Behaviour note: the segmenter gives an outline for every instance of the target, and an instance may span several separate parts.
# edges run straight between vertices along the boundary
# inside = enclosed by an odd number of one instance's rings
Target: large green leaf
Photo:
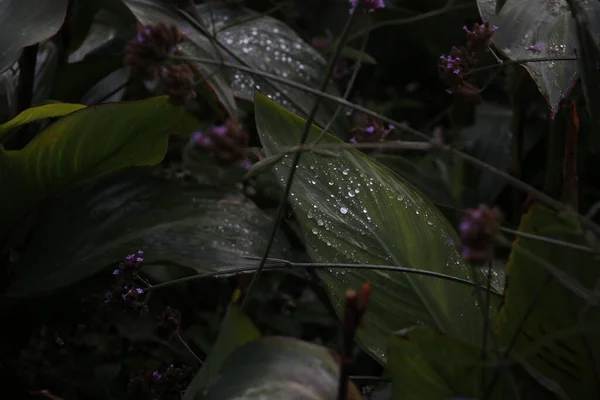
[[[77,188],[57,199],[45,209],[33,230],[32,237],[17,267],[17,274],[8,291],[11,296],[33,296],[69,285],[98,272],[138,249],[144,249],[146,264],[177,264],[199,272],[222,271],[244,265],[244,255],[259,256],[265,247],[272,220],[251,202],[232,192],[211,186],[186,185],[147,176],[143,174],[132,173],[107,177],[84,188]],[[274,247],[278,257],[289,257],[286,239],[279,236]]]
[[[455,398],[465,398],[478,399],[483,398],[486,388],[482,386],[482,376],[485,372],[488,379],[492,376],[493,370],[490,365],[484,366],[481,357],[481,350],[443,334],[429,327],[414,327],[399,332],[389,338],[389,365],[394,399],[410,400],[415,399],[445,400]],[[506,385],[504,375],[500,384],[496,384],[492,396],[485,398],[492,399],[507,399],[514,395]]]
[[[235,399],[256,400],[277,400],[282,399],[305,400],[337,400],[339,365],[329,349],[296,339],[283,337],[271,337],[253,341],[236,350],[226,361],[217,380],[204,393],[198,393],[194,398],[198,400],[231,400]],[[361,399],[360,395],[354,384],[350,383],[348,399]]]
[[[312,153],[303,154],[292,186],[291,201],[311,257],[315,262],[396,265],[434,271],[469,279],[469,268],[462,263],[454,247],[457,238],[453,229],[436,208],[416,190],[388,169],[330,135],[324,138],[323,143],[346,146],[341,156],[333,157]],[[442,280],[402,273],[348,269],[330,269],[319,272],[336,310],[342,312],[345,290],[355,288],[367,280],[374,286],[363,329],[359,331],[358,338],[366,350],[382,363],[386,360],[385,351],[389,334],[393,331],[417,324],[430,325],[469,343],[479,343],[482,330],[482,314],[469,287]],[[257,127],[267,155],[274,155],[282,146],[297,146],[305,121],[257,92],[255,102]],[[274,170],[278,178],[283,184],[290,168],[291,157],[287,155]],[[314,140],[319,134],[318,128],[312,127],[308,141]]]
[[[44,105],[27,109],[22,112],[14,118],[0,126],[0,143],[15,129],[36,120],[47,118],[61,117],[86,107],[80,104],[58,103],[54,103],[52,104]]]
[[[166,151],[169,134],[176,132],[184,117],[184,109],[169,103],[167,97],[163,96],[135,102],[89,107],[70,114],[48,127],[22,150],[6,151],[0,149],[0,238],[12,228],[13,224],[23,217],[43,199],[74,184],[131,166],[153,165],[161,161]]]
[[[228,357],[238,348],[252,341],[260,339],[261,335],[258,329],[247,315],[241,311],[237,305],[232,303],[229,307],[221,326],[217,340],[214,344],[208,357],[200,370],[196,375],[188,387],[182,400],[192,400],[214,380],[223,366]]]
[[[7,70],[17,61],[23,48],[41,42],[56,34],[62,25],[66,15],[68,0],[5,0],[0,3],[0,72]]]
[[[317,89],[322,83],[327,62],[314,48],[308,44],[292,29],[284,23],[267,15],[263,15],[243,7],[233,7],[222,3],[212,4],[199,5],[198,11],[209,31],[217,31],[216,37],[220,43],[232,52],[244,63],[253,68]],[[233,88],[237,96],[250,101],[254,100],[254,89],[259,89],[269,97],[288,109],[305,117],[308,115],[315,101],[315,96],[297,89],[293,89],[283,84],[254,76],[241,71],[234,71]],[[332,117],[337,104],[323,99],[314,122],[322,127],[328,124]],[[346,136],[350,128],[344,113],[340,114],[330,130],[341,136]],[[328,92],[339,95],[336,85],[329,83]]]
[[[491,14],[497,1],[483,0],[478,0],[483,18],[490,19],[491,23],[499,27],[493,37],[493,42],[498,50],[511,60],[541,57],[573,56],[576,48],[578,48],[576,24],[565,0],[527,0],[507,0],[496,15]],[[547,100],[550,110],[554,113],[558,111],[559,103],[562,98],[568,95],[578,75],[579,69],[576,61],[548,61],[546,62],[533,62],[523,64],[537,84],[541,93]],[[600,2],[585,1],[585,8],[593,25],[591,27],[596,40],[600,40]],[[542,46],[542,52],[533,52],[527,48],[531,46]]]
[[[544,377],[543,383],[562,398],[579,399],[600,397],[599,371],[600,353],[598,334],[600,327],[600,311],[597,306],[588,306],[587,301],[566,287],[564,283],[551,278],[543,263],[550,264],[592,291],[600,277],[600,261],[596,255],[520,236],[515,243],[507,268],[507,284],[505,294],[505,303],[499,311],[496,323],[498,341],[501,346],[512,342],[514,334],[518,333],[513,349],[524,366],[535,370]],[[536,204],[523,219],[519,229],[522,233],[539,235],[577,244],[586,244],[577,225],[570,225],[552,211]]]
[[[221,56],[209,39],[196,29],[189,24],[185,19],[166,7],[162,1],[152,0],[123,0],[132,12],[141,23],[145,25],[153,25],[161,22],[178,26],[181,29],[189,32],[188,39],[182,45],[184,53],[189,56],[194,57],[216,60],[221,60]],[[238,111],[234,95],[229,80],[229,76],[224,70],[218,72],[219,67],[200,63],[197,65],[207,79],[206,81],[210,86],[214,92],[215,96],[230,115],[237,115]]]

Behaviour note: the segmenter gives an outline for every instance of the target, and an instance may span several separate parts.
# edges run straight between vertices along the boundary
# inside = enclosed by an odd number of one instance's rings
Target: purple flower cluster
[[[378,142],[384,140],[387,135],[395,128],[391,125],[384,127],[380,122],[369,116],[364,116],[364,126],[355,128],[351,130],[353,137],[349,141],[352,143],[371,143]]]
[[[349,13],[352,14],[359,5],[362,7],[365,12],[372,12],[376,9],[385,7],[385,4],[383,0],[349,0],[350,4],[350,8]]]
[[[526,48],[526,49],[534,53],[538,53],[544,50],[542,45],[531,45]]]
[[[249,136],[240,123],[234,119],[229,119],[222,125],[214,126],[205,133],[199,132],[193,133],[191,140],[195,144],[211,153],[219,165],[227,166],[237,164],[248,170],[252,165],[248,157],[248,148]]]
[[[148,370],[139,372],[131,377],[128,384],[128,391],[130,399],[139,400],[153,399],[170,400],[180,400],[182,394],[186,389],[190,382],[194,374],[193,370],[188,367],[177,367],[172,364],[163,370]]]
[[[481,205],[476,209],[467,209],[459,226],[459,233],[462,241],[461,254],[463,259],[468,262],[479,263],[493,259],[494,240],[499,228],[503,216],[497,208],[491,208],[485,205]]]
[[[146,27],[138,33],[135,39],[128,42],[125,48],[125,56],[124,61],[125,65],[129,67],[133,76],[140,78],[145,81],[153,81],[159,78],[161,69],[167,61],[169,57],[179,50],[179,44],[183,42],[186,38],[186,33],[181,31],[176,25],[167,25],[162,22],[156,25]]]
[[[127,256],[117,267],[113,272],[115,278],[115,282],[111,290],[105,293],[105,303],[115,304],[119,304],[126,310],[139,312],[141,314],[147,312],[144,289],[137,285],[138,276],[138,272],[142,266],[144,261],[143,256],[144,253],[141,249],[137,252]]]
[[[448,87],[447,92],[456,94],[464,101],[470,103],[477,103],[481,102],[479,89],[471,83],[467,81],[467,76],[477,64],[477,59],[474,53],[488,51],[489,47],[489,43],[493,34],[498,28],[487,23],[479,24],[476,23],[471,31],[465,26],[461,27],[467,33],[467,41],[465,45],[458,47],[453,47],[449,55],[441,55],[438,67],[438,73],[442,82]]]

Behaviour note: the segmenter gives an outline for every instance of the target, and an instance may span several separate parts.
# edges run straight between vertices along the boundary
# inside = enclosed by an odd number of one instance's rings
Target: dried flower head
[[[105,297],[105,303],[121,305],[124,309],[144,314],[147,312],[147,308],[144,289],[137,285],[138,275],[138,271],[143,266],[143,250],[138,250],[138,252],[127,256],[117,267],[113,272],[115,278],[115,282],[111,290],[106,292]]]
[[[481,102],[480,92],[478,88],[470,82],[468,82],[467,77],[477,64],[477,60],[475,53],[489,50],[489,43],[493,34],[498,28],[495,26],[490,26],[487,22],[482,24],[475,24],[472,31],[463,25],[463,29],[467,34],[467,41],[466,45],[458,47],[453,47],[449,55],[441,55],[438,67],[438,74],[442,82],[449,87],[447,93],[456,94],[463,102],[478,104]]]
[[[395,128],[390,124],[387,128],[383,126],[380,122],[369,116],[364,116],[364,126],[352,129],[353,136],[350,140],[351,143],[372,143],[381,141]]]
[[[235,164],[248,167],[250,162],[248,158],[248,148],[249,136],[241,124],[235,119],[231,118],[226,121],[224,125],[214,126],[205,133],[197,132],[193,134],[192,139],[195,144],[211,152],[216,160],[218,164],[227,166]]]
[[[177,310],[167,306],[162,315],[158,319],[156,327],[156,332],[159,337],[163,339],[167,340],[175,335],[179,334],[181,325],[181,313]]]
[[[502,219],[502,214],[496,207],[490,208],[485,205],[481,205],[476,209],[467,209],[462,219],[459,228],[459,232],[462,242],[462,247],[461,251],[463,259],[468,262],[479,263],[493,259],[494,241],[496,236]]]
[[[157,25],[145,27],[141,32],[139,32],[136,38],[128,42],[125,48],[125,57],[124,62],[131,70],[132,75],[146,81],[152,81],[158,78],[160,70],[170,56],[177,52],[180,44],[186,39],[186,35],[182,32],[174,25],[167,25],[161,22]]]
[[[358,6],[362,8],[364,12],[372,12],[376,9],[385,7],[385,4],[383,0],[349,0],[350,4],[350,8],[349,12],[351,15]]]
[[[335,81],[344,81],[352,74],[353,70],[353,66],[349,65],[346,60],[341,59],[335,63],[332,76]]]
[[[489,50],[489,45],[491,38],[496,30],[498,30],[498,27],[494,25],[490,26],[488,22],[485,22],[482,24],[475,23],[472,30],[469,30],[466,25],[461,28],[465,31],[467,35],[467,49],[473,52],[480,52]]]
[[[169,99],[173,104],[182,105],[196,97],[196,93],[194,89],[194,75],[187,64],[182,64],[180,65],[171,65],[162,69],[161,76],[165,94],[169,95]]]
[[[193,376],[193,372],[191,368],[185,366],[180,368],[172,365],[162,371],[158,370],[150,371],[152,370],[138,372],[131,377],[128,384],[128,391],[130,399],[139,400],[157,399],[166,400],[180,400],[182,393],[188,386]]]

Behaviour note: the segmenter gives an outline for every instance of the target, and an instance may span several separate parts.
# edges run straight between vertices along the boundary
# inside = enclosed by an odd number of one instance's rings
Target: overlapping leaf
[[[491,14],[496,6],[497,1],[478,0],[481,14],[484,19],[488,19],[499,28],[493,36],[493,41],[498,50],[510,59],[515,60],[542,57],[575,56],[575,50],[578,46],[576,25],[568,6],[565,0],[531,0],[527,1],[517,0],[507,0],[496,15]],[[560,100],[569,93],[578,75],[579,67],[575,61],[547,61],[543,62],[532,62],[523,64],[537,84],[540,91],[548,102],[550,110],[554,113],[558,110]],[[591,28],[596,39],[600,41],[600,2],[583,1],[582,4],[588,14],[593,25]],[[529,46],[539,46],[541,51],[531,51]]]
[[[19,58],[23,48],[36,44],[56,34],[62,25],[66,15],[68,0],[5,0],[0,3],[0,72],[3,72],[12,66]]]
[[[460,260],[454,246],[457,240],[455,232],[438,210],[416,190],[392,172],[358,151],[350,148],[332,136],[325,136],[323,143],[345,146],[339,158],[313,153],[303,154],[292,188],[291,202],[303,232],[310,256],[316,262],[397,265],[440,272],[469,279],[469,270]],[[340,312],[343,306],[344,293],[349,288],[355,288],[367,281],[373,285],[372,298],[366,315],[364,329],[359,331],[358,339],[369,353],[384,364],[388,336],[393,331],[417,324],[426,324],[437,328],[450,335],[470,343],[477,343],[481,340],[483,317],[469,287],[441,280],[402,273],[353,269],[332,269],[319,272],[335,308]],[[255,101],[257,126],[263,146],[269,156],[276,154],[282,146],[297,146],[305,121],[281,107],[258,92]],[[274,171],[283,184],[290,168],[291,156],[286,156]],[[309,136],[309,142],[319,135],[319,128],[313,127]]]
[[[277,399],[314,400],[337,400],[339,365],[329,349],[292,338],[278,337],[270,337],[253,341],[236,350],[227,360],[220,372],[219,378],[204,393],[196,393],[195,400],[228,400],[239,399],[254,400]],[[362,397],[353,383],[349,383],[348,400],[357,400]]]
[[[250,342],[260,339],[261,335],[258,329],[247,315],[242,312],[236,304],[231,303],[222,323],[218,338],[211,350],[210,354],[205,362],[188,387],[182,400],[193,400],[197,396],[216,378],[227,359],[236,349]],[[236,291],[235,297],[240,293]]]
[[[86,107],[80,104],[58,103],[51,104],[30,108],[25,110],[9,121],[1,125],[0,126],[0,143],[15,129],[36,120],[47,118],[60,117],[81,109]]]
[[[587,302],[585,291],[592,293],[600,278],[600,261],[596,255],[521,236],[515,243],[507,268],[507,288],[505,292],[505,303],[499,312],[496,323],[498,343],[502,346],[512,345],[510,355],[534,372],[533,376],[541,379],[543,384],[563,399],[598,398],[600,394],[600,387],[598,383],[598,363],[600,359],[600,347],[598,343],[598,331],[600,327],[600,308]],[[544,236],[557,240],[586,245],[578,226],[569,224],[547,208],[535,205],[523,219],[519,230],[524,233]],[[548,269],[548,265],[564,273],[567,280],[559,279]],[[587,290],[574,290],[571,280]]]
[[[273,18],[242,7],[231,7],[221,4],[201,5],[198,10],[210,32],[216,32],[216,39],[243,62],[251,67],[316,89],[322,84],[326,63],[325,59],[286,24]],[[306,117],[315,102],[314,96],[280,83],[253,76],[241,71],[235,71],[233,86],[237,96],[252,101],[255,88],[259,89],[269,97],[290,110]],[[328,101],[323,101],[314,123],[322,127],[328,124],[337,105]],[[349,128],[343,112],[331,127],[333,132],[339,135],[345,135]],[[330,84],[328,90],[332,94],[339,95],[335,85]]]
[[[210,186],[190,186],[133,173],[99,180],[82,189],[78,188],[63,196],[46,208],[34,228],[31,240],[17,267],[18,272],[8,292],[10,296],[20,297],[37,295],[75,283],[102,270],[138,249],[144,249],[146,264],[176,264],[202,272],[217,271],[240,267],[245,261],[243,255],[259,256],[265,247],[272,221],[252,203],[233,193]],[[279,257],[289,257],[287,241],[279,236],[274,247]]]
[[[41,133],[22,150],[12,151],[0,151],[0,238],[13,228],[14,224],[29,213],[41,200],[72,185],[131,166],[153,165],[161,161],[166,151],[169,134],[176,133],[179,126],[186,120],[183,108],[171,104],[166,97],[157,97],[135,102],[89,107],[70,114],[50,126]]]
[[[161,22],[178,26],[182,30],[188,31],[188,39],[182,45],[183,50],[188,56],[209,59],[217,61],[222,59],[218,51],[210,40],[200,32],[189,24],[185,19],[178,15],[172,10],[168,9],[161,1],[153,0],[124,0],[125,3],[140,22],[145,25],[154,25]],[[200,63],[196,65],[201,70],[219,102],[227,111],[231,115],[237,115],[238,111],[233,92],[229,80],[229,76],[223,71],[219,71],[219,66],[213,66]]]
[[[443,400],[456,398],[473,399],[483,398],[486,388],[482,386],[482,374],[486,374],[489,380],[493,374],[490,361],[485,366],[481,357],[481,350],[445,335],[429,327],[414,327],[399,332],[390,337],[389,344],[389,363],[394,399],[411,400],[429,399],[434,400]],[[491,396],[485,398],[492,399],[503,399],[510,398],[515,395],[506,385],[504,375],[500,383],[496,384]]]

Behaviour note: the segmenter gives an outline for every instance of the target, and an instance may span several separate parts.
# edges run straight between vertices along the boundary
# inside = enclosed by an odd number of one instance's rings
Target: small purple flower
[[[141,43],[144,41],[144,37],[140,34],[138,34],[137,37],[137,41]]]
[[[361,4],[365,12],[372,12],[376,9],[385,7],[385,4],[383,0],[362,0]],[[350,8],[349,13],[352,14],[355,10],[360,0],[349,0],[350,6]]]
[[[526,49],[532,52],[537,53],[541,52],[543,50],[543,46],[541,45],[531,45],[526,48]]]
[[[115,269],[113,272],[113,275],[117,275],[121,272],[120,271],[119,269]]]
[[[140,255],[143,255],[144,253],[144,251],[142,250],[138,250],[138,252],[136,252]]]
[[[141,257],[137,257],[136,260],[137,263],[141,263],[145,260]]]
[[[208,137],[204,136],[201,132],[195,132],[192,137],[193,142],[204,148],[208,148],[213,146],[213,144],[212,140]]]
[[[240,166],[245,169],[248,170],[252,168],[252,163],[249,159],[245,159],[240,162]]]
[[[216,126],[212,128],[213,132],[221,136],[223,136],[227,134],[228,130],[226,126],[222,125],[218,126]]]
[[[372,134],[376,131],[376,128],[373,126],[368,126],[365,130],[367,133],[371,135]]]
[[[162,377],[162,376],[158,371],[154,371],[152,374],[153,377],[157,379],[161,379]]]
[[[137,294],[141,294],[139,295],[143,294],[144,290],[141,288],[136,288],[136,290]]]

